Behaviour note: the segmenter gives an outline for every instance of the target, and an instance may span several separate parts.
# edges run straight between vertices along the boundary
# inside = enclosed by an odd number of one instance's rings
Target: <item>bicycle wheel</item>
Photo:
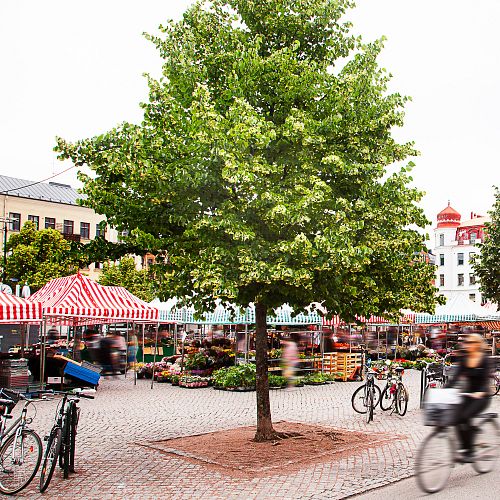
[[[366,405],[367,409],[366,414],[366,422],[369,423],[373,420],[374,397],[374,390],[371,386],[367,388],[366,399]]]
[[[402,383],[398,383],[396,391],[396,410],[400,416],[404,416],[407,411],[408,401],[409,399],[407,390]]]
[[[54,472],[60,452],[62,436],[62,431],[60,427],[54,427],[51,432],[48,439],[44,459],[42,466],[40,478],[40,487],[39,485],[40,492],[44,492],[48,487]]]
[[[476,428],[475,447],[475,461],[472,465],[475,471],[481,474],[490,472],[495,466],[498,457],[499,449],[499,443],[498,426],[495,420],[491,419],[486,419]]]
[[[365,399],[365,389],[366,383],[357,389],[353,394],[351,399],[352,407],[356,412],[361,414],[365,414],[367,410]],[[381,393],[380,389],[378,385],[374,384],[374,401],[373,406],[376,407],[381,399]]]
[[[387,384],[381,394],[380,401],[380,406],[383,411],[387,411],[388,410],[392,407],[394,400],[394,395],[391,391],[391,388],[389,384]]]
[[[439,491],[444,487],[448,480],[451,470],[454,466],[455,444],[452,434],[447,428],[438,428],[428,435],[420,447],[417,454],[416,461],[416,477],[418,486],[424,491],[428,493],[434,493]]]
[[[69,472],[75,472],[74,464],[75,452],[76,448],[76,444],[77,424],[78,426],[80,408],[77,407],[76,403],[71,406],[70,423],[70,445],[69,468]]]
[[[59,456],[59,465],[63,472],[63,476],[65,480],[69,477],[70,457],[70,440],[71,428],[69,416],[70,416],[69,410],[70,409],[68,404],[68,408],[64,416],[62,431],[62,438],[60,451]]]
[[[9,495],[17,493],[27,486],[32,480],[36,474],[40,465],[42,454],[42,443],[40,437],[33,430],[23,429],[18,439],[15,434],[8,438],[0,450],[0,492]]]

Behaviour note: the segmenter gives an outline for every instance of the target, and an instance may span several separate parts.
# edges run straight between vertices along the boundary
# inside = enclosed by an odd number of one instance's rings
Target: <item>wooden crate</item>
[[[323,357],[323,362],[322,364],[323,372],[328,373],[339,373],[339,378],[345,381],[362,363],[362,353],[333,352],[331,353],[325,353]]]

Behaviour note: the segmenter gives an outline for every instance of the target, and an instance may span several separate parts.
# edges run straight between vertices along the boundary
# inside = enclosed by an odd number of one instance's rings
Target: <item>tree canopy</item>
[[[394,128],[402,125],[407,97],[386,90],[390,75],[376,63],[384,40],[366,43],[350,34],[350,24],[342,19],[353,3],[348,0],[216,0],[198,2],[188,9],[181,20],[164,25],[159,36],[146,35],[155,44],[164,62],[160,80],[148,77],[149,101],[141,105],[145,114],[141,124],[124,123],[102,135],[72,143],[58,138],[59,157],[92,169],[92,176],[81,174],[87,205],[104,215],[115,228],[131,230],[134,239],[151,250],[167,253],[161,283],[163,294],[183,298],[201,310],[213,309],[216,299],[244,306],[256,302],[256,316],[264,321],[268,309],[287,302],[298,311],[315,301],[346,320],[372,315],[398,315],[401,308],[432,312],[436,301],[432,267],[413,257],[426,246],[418,229],[429,223],[418,204],[423,194],[410,186],[412,162],[401,163],[418,154],[412,143],[398,143],[391,134]],[[401,164],[395,173],[388,173],[388,165]],[[257,383],[268,375],[257,368]]]
[[[9,254],[7,258],[6,272],[7,280],[15,279],[22,283],[27,282],[33,290],[37,290],[51,280],[76,273],[85,260],[74,249],[69,241],[65,240],[61,233],[53,229],[38,230],[33,222],[27,221],[18,233],[12,234],[7,242],[6,249]]]
[[[491,222],[486,223],[486,237],[484,241],[480,246],[481,254],[476,256],[474,264],[475,272],[479,278],[480,282],[480,288],[484,298],[500,305],[500,190],[496,187],[495,196],[495,203],[492,209],[489,213],[491,216]]]
[[[117,265],[109,262],[105,263],[99,279],[100,284],[108,286],[120,286],[124,287],[130,292],[139,298],[147,302],[152,301],[156,296],[154,284],[151,274],[148,270],[144,269],[140,270],[136,270],[134,257],[123,257]]]

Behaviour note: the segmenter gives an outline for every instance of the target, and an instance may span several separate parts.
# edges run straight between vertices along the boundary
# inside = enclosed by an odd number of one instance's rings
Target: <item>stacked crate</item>
[[[354,352],[334,352],[330,353],[324,353],[323,360],[323,373],[339,373],[339,379],[346,381],[349,377],[356,369],[357,367],[361,367],[362,363],[362,354]]]
[[[27,389],[29,382],[29,378],[27,360],[25,359],[2,359],[0,362],[0,387],[24,391]]]

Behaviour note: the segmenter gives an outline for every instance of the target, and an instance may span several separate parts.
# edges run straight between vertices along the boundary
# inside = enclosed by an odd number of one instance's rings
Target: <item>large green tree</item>
[[[38,230],[33,222],[27,221],[18,233],[12,234],[7,242],[6,249],[9,254],[7,258],[6,270],[7,282],[12,279],[16,279],[21,283],[27,282],[33,290],[37,290],[51,280],[76,273],[85,263],[85,259],[73,247],[69,241],[65,240],[62,234],[53,229]]]
[[[418,204],[423,194],[409,186],[411,164],[400,163],[417,154],[411,143],[399,144],[392,136],[393,128],[403,125],[404,96],[387,92],[388,74],[377,65],[382,40],[366,44],[349,34],[350,24],[341,20],[352,3],[348,0],[218,0],[195,3],[178,22],[169,22],[158,37],[148,36],[163,57],[163,78],[149,78],[149,102],[142,104],[145,119],[139,124],[124,123],[100,136],[70,144],[59,138],[57,149],[61,159],[72,159],[77,166],[90,166],[93,176],[82,175],[87,205],[106,216],[116,228],[133,230],[134,240],[150,249],[165,250],[167,257],[161,283],[165,295],[184,297],[200,311],[214,308],[215,299],[244,306],[254,302],[256,310],[257,392],[257,440],[274,438],[268,390],[266,313],[287,301],[297,312],[317,300],[331,313],[352,321],[356,315],[397,315],[401,308],[434,311],[433,268],[412,257],[424,247],[424,240],[417,230],[428,223]],[[398,163],[402,166],[391,174],[386,167]]]
[[[475,259],[474,266],[475,272],[479,278],[480,282],[480,288],[484,298],[488,299],[495,303],[500,305],[500,190],[496,187],[495,194],[495,203],[492,209],[489,213],[491,217],[491,222],[486,223],[486,237],[483,243],[479,245],[481,252]]]
[[[127,288],[127,290],[139,298],[147,302],[152,301],[156,296],[154,284],[151,273],[147,269],[136,270],[135,262],[133,257],[123,257],[117,265],[113,263],[105,263],[101,274],[99,278],[99,283],[108,286],[121,286]]]

